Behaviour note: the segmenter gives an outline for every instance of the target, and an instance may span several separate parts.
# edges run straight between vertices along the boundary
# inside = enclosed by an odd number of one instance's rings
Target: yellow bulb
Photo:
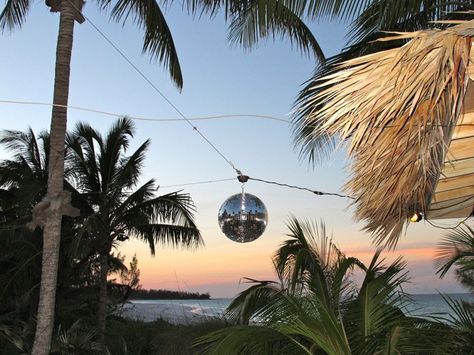
[[[410,217],[410,221],[414,223],[419,222],[423,219],[423,217],[421,213],[420,212],[416,212]]]

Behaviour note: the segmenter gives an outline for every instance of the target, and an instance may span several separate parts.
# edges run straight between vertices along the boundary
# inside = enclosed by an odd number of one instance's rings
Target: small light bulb
[[[422,213],[418,212],[416,212],[410,217],[410,221],[414,223],[420,222],[423,218],[423,217]]]

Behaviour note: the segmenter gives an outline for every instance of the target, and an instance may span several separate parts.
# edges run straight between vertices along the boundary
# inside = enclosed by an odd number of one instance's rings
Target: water
[[[224,298],[220,299],[196,300],[133,300],[130,302],[134,305],[149,305],[151,308],[155,305],[162,305],[178,310],[188,311],[195,314],[208,317],[221,316],[232,300],[228,298]]]
[[[412,295],[412,297],[414,304],[409,307],[409,311],[416,315],[435,315],[441,313],[452,314],[452,310],[451,310],[446,302],[440,294],[420,294],[416,295]],[[474,294],[448,294],[449,298],[453,300],[462,300],[474,303]]]
[[[228,298],[222,298],[220,299],[198,300],[134,300],[130,302],[133,304],[143,306],[148,305],[151,307],[158,305],[165,305],[177,309],[187,310],[192,313],[197,315],[209,317],[217,316],[221,316],[232,300]],[[451,311],[441,295],[437,294],[421,294],[417,295],[411,295],[414,302],[408,309],[413,315],[431,315],[443,313],[451,314]],[[450,294],[449,297],[454,300],[462,300],[474,302],[474,294]]]

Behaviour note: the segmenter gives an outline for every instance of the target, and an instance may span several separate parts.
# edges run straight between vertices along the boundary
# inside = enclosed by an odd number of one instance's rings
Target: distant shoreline
[[[211,299],[134,299],[122,305],[119,315],[129,319],[147,322],[152,322],[161,319],[173,324],[184,324],[182,325],[197,324],[208,320],[217,319],[221,319],[228,305],[232,302],[233,298],[215,298]],[[413,297],[414,303],[406,310],[420,316],[446,312],[450,311],[441,294],[409,294]],[[454,299],[463,299],[467,301],[474,302],[474,295],[470,293],[454,293],[450,294],[442,294]]]
[[[189,292],[183,291],[178,291],[159,289],[151,289],[147,290],[143,289],[139,289],[137,290],[131,290],[128,298],[131,300],[194,300],[192,299],[201,300],[207,300],[211,298],[210,293]]]

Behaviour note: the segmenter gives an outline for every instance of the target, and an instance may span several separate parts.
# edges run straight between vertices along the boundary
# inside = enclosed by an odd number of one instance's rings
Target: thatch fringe
[[[373,233],[376,243],[394,247],[400,236],[408,217],[416,211],[426,212],[437,182],[453,131],[461,112],[464,96],[469,78],[467,73],[474,30],[474,21],[469,21],[445,30],[432,30],[396,34],[384,40],[412,39],[403,46],[353,59],[338,65],[335,72],[322,78],[309,87],[312,95],[299,104],[298,110],[305,113],[297,122],[299,126],[297,132],[305,135],[296,139],[308,146],[312,141],[337,136],[349,143],[349,153],[352,158],[351,168],[353,176],[344,188],[347,192],[355,197],[356,219],[364,221],[366,230]]]

